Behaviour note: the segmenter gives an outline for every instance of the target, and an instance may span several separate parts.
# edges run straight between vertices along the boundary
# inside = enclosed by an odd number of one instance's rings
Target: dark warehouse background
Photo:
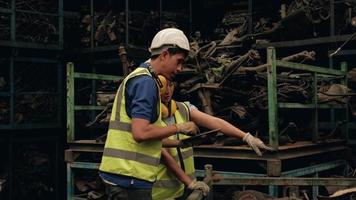
[[[174,96],[179,100],[190,100],[201,110],[222,118],[245,130],[256,133],[267,143],[272,143],[281,150],[280,154],[266,154],[272,158],[280,159],[281,173],[295,170],[303,176],[326,176],[333,175],[356,178],[356,138],[355,134],[356,110],[356,47],[356,0],[284,0],[276,1],[254,0],[115,0],[0,0],[0,159],[0,200],[105,199],[103,185],[97,175],[110,112],[110,102],[125,74],[149,58],[148,48],[153,36],[164,27],[176,27],[184,31],[192,43],[193,52],[183,73],[176,78],[180,83]],[[271,175],[269,159],[258,159],[248,148],[236,149],[228,147],[242,145],[241,141],[222,137],[205,143],[223,148],[197,148],[196,166],[201,170],[208,161],[219,171]],[[278,101],[285,103],[287,109],[281,109],[276,123],[280,133],[272,141],[268,134],[270,128],[268,112],[267,75],[253,68],[267,64],[267,47],[274,47],[278,59],[309,65],[321,66],[348,75],[331,78],[326,76],[320,79],[317,88],[313,88],[312,74],[299,70],[278,71]],[[330,84],[344,85],[348,88],[344,95],[318,102],[313,95],[328,93]],[[242,186],[226,187],[217,186],[214,195],[215,199],[240,199],[239,194],[233,192],[242,190]],[[271,188],[252,185],[249,189],[269,193]],[[330,188],[320,187],[319,193],[327,197]],[[315,109],[319,104],[327,103],[326,109]],[[347,71],[339,69],[343,62],[347,63]],[[216,83],[224,82],[224,88],[217,88]],[[319,172],[307,174],[313,167]],[[229,64],[236,60],[241,61],[235,66]],[[274,188],[280,194],[284,193],[281,188]],[[311,195],[313,188],[304,189]],[[341,45],[342,49],[330,57]],[[215,153],[212,158],[206,155],[211,152]],[[210,100],[204,103],[202,95]],[[289,107],[286,102],[296,103]],[[244,156],[229,160],[236,155]],[[300,105],[308,104],[309,108]]]

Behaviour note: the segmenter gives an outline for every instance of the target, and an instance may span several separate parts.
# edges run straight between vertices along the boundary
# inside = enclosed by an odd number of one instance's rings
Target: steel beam
[[[298,63],[288,62],[286,61],[276,60],[276,64],[281,67],[283,67],[297,70],[301,70],[305,71],[318,73],[323,74],[333,75],[340,76],[345,76],[346,74],[345,72],[338,70],[326,68],[310,65]]]
[[[356,184],[356,179],[352,178],[313,178],[315,177],[310,178],[288,177],[255,177],[253,178],[225,178],[213,183],[213,185],[261,185],[290,186],[313,186],[317,185],[322,186],[355,186]]]

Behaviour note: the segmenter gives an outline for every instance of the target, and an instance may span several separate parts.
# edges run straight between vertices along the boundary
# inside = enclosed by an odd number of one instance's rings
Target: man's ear
[[[165,50],[166,51],[163,51],[160,55],[161,60],[163,61],[167,59],[169,55],[169,52]]]

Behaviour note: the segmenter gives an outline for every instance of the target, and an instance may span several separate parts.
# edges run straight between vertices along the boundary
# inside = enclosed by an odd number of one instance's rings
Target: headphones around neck
[[[167,107],[165,104],[161,103],[161,108],[162,118],[167,118],[173,116],[177,109],[176,101],[172,100],[168,103]]]
[[[164,94],[166,92],[167,86],[167,79],[162,75],[157,75],[154,71],[149,63],[148,64],[148,69],[150,73],[156,82],[157,85],[159,89],[159,93],[162,94]]]

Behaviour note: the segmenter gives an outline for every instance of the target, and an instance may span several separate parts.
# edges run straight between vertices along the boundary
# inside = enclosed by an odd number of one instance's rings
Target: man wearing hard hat
[[[142,64],[125,78],[120,86],[116,95],[112,110],[107,138],[100,167],[100,176],[107,185],[106,190],[109,200],[128,199],[151,199],[151,193],[153,182],[156,180],[162,145],[161,140],[177,133],[196,134],[196,125],[192,122],[188,122],[166,126],[161,119],[160,94],[160,89],[164,87],[157,75],[161,75],[171,81],[177,73],[182,70],[182,65],[190,50],[189,43],[187,38],[182,31],[174,28],[167,28],[157,33],[153,39],[150,47],[151,59]]]

